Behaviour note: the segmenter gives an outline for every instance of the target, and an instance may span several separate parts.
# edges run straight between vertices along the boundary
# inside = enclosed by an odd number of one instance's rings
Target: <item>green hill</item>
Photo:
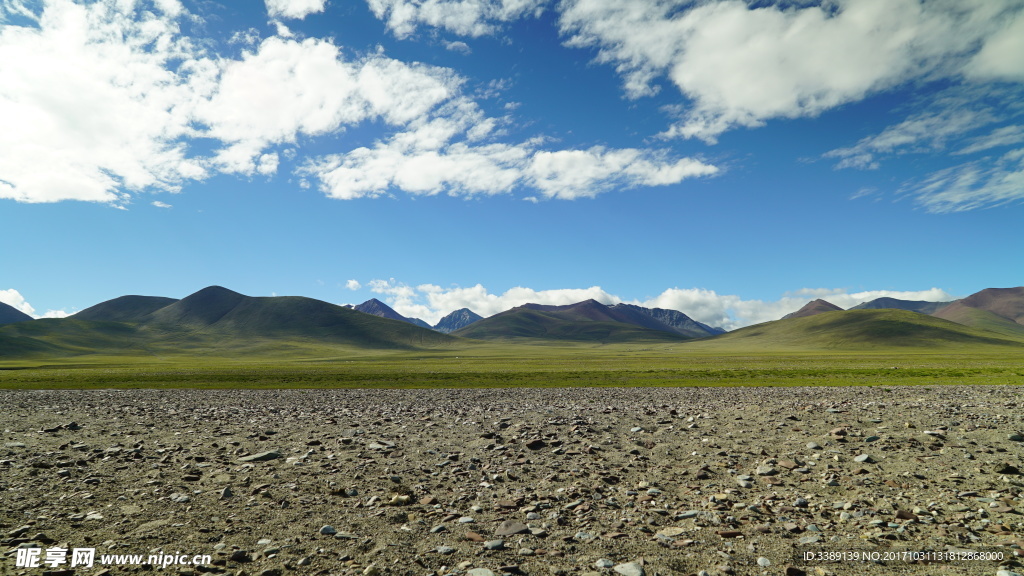
[[[961,348],[976,346],[1024,347],[1024,337],[1016,338],[959,324],[909,311],[892,309],[856,310],[825,312],[807,317],[785,319],[751,326],[694,343],[693,346],[727,349],[776,350],[796,349],[819,350],[825,349],[844,350],[871,349],[943,349],[953,347]]]
[[[461,337],[484,340],[505,339],[539,339],[607,343],[641,341],[666,342],[678,342],[688,339],[678,334],[613,320],[606,311],[607,307],[593,301],[588,301],[568,306],[546,306],[529,304],[506,311],[476,322],[451,334]]]
[[[75,314],[74,317],[79,320],[121,322],[140,322],[153,312],[179,301],[172,298],[129,295],[109,300],[85,309]]]

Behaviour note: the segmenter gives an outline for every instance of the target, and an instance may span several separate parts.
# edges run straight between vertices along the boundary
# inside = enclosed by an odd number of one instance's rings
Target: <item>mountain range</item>
[[[476,341],[564,341],[597,343],[634,342],[691,343],[698,347],[765,349],[855,349],[885,346],[891,347],[1024,346],[1024,288],[988,288],[961,300],[942,304],[882,298],[845,310],[819,299],[784,318],[729,332],[695,321],[679,311],[620,304],[609,306],[593,300],[562,306],[526,304],[483,319],[468,309],[455,310],[432,328],[420,320],[405,318],[377,299],[349,308],[305,297],[251,297],[213,285],[181,299],[137,295],[123,296],[92,306],[68,318],[35,320],[10,306],[0,304],[0,359],[89,355],[201,355],[239,357],[263,355],[332,357],[342,349],[436,349]]]

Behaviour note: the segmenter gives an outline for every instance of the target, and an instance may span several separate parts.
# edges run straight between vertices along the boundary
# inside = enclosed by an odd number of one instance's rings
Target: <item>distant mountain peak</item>
[[[371,299],[353,307],[354,310],[365,313],[381,317],[408,323],[425,328],[431,329],[431,326],[422,320],[415,318],[408,318],[403,316],[383,302],[375,298]]]
[[[838,311],[842,311],[843,309],[823,299],[816,299],[808,303],[798,310],[792,313],[783,316],[783,319],[807,317],[826,312]]]
[[[442,318],[432,329],[447,334],[483,319],[480,315],[467,308],[464,308],[454,311]]]

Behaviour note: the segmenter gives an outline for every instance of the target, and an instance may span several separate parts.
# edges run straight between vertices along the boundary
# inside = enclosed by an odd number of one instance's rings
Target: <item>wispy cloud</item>
[[[929,212],[938,213],[959,212],[982,208],[986,208],[1024,201],[1024,147],[996,157],[988,157],[947,168],[928,175],[923,181],[909,183],[902,187],[901,192],[911,196]]]

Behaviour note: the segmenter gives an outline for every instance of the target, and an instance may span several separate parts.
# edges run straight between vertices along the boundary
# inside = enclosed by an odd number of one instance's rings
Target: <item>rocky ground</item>
[[[702,575],[1014,574],[1023,572],[1024,500],[1024,398],[1020,387],[775,388],[216,391],[0,391],[0,574],[104,575],[153,571],[170,574],[323,575]],[[209,562],[196,566],[102,565],[100,554],[210,554]],[[46,549],[96,548],[94,566],[45,565]],[[966,554],[970,551],[1001,554],[1003,560],[935,560],[936,553]],[[41,548],[40,567],[17,568],[18,548]],[[931,553],[930,558],[893,557],[893,552]]]

